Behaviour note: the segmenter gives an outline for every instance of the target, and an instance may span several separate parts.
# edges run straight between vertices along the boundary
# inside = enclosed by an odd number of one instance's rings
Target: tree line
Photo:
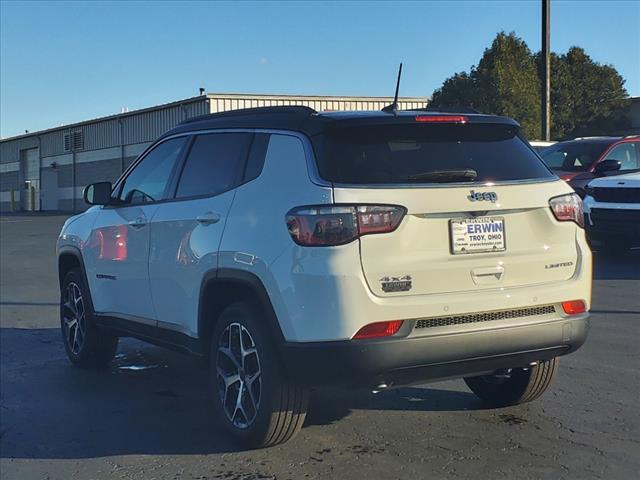
[[[541,52],[533,53],[524,41],[513,33],[500,32],[485,51],[477,66],[472,66],[469,72],[456,73],[444,81],[443,86],[434,91],[429,107],[436,110],[440,108],[471,107],[483,113],[503,115],[515,118],[521,124],[523,132],[530,139],[541,138],[541,102],[543,70],[543,60]],[[629,120],[626,115],[629,99],[622,77],[613,66],[600,64],[594,61],[582,48],[573,46],[564,54],[551,53],[551,137],[556,140],[591,135],[602,135],[629,127]]]

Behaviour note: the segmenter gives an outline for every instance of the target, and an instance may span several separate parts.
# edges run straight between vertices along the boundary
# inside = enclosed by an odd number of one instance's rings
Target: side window
[[[161,200],[167,198],[167,189],[172,172],[176,165],[186,142],[187,137],[179,137],[161,143],[148,153],[126,178],[120,190],[118,197],[121,203],[130,204],[146,203]]]
[[[613,148],[606,156],[605,160],[615,160],[621,162],[621,171],[630,170],[635,170],[640,168],[638,156],[638,150],[633,142],[621,144]]]
[[[260,176],[263,168],[267,149],[269,142],[270,134],[257,133],[254,136],[247,162],[243,179],[244,182],[248,182]]]
[[[199,135],[195,138],[185,163],[179,182],[176,197],[181,198],[206,195],[214,195],[230,189],[239,183],[253,134],[249,133],[217,133],[211,134]]]

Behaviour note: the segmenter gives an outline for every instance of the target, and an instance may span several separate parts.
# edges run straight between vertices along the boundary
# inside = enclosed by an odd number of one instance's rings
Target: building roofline
[[[137,109],[126,112],[104,116],[78,122],[67,124],[60,126],[4,138],[0,139],[0,142],[10,141],[37,136],[44,134],[62,130],[66,130],[76,128],[85,125],[120,118],[124,118],[130,116],[161,109],[195,102],[200,100],[206,99],[206,95],[198,95],[200,96],[191,97],[184,99],[154,106]]]
[[[360,96],[338,95],[305,95],[283,94],[248,94],[236,93],[232,94],[224,93],[207,93],[206,96],[210,99],[271,99],[294,100],[315,100],[319,101],[327,99],[331,100],[356,101],[393,101],[394,96]],[[402,96],[397,100],[404,101],[429,102],[430,97],[414,97]]]
[[[393,101],[393,97],[361,96],[344,96],[304,95],[276,94],[207,93],[205,94],[144,108],[133,110],[126,112],[104,116],[73,123],[4,138],[0,139],[2,143],[9,141],[13,141],[37,136],[58,131],[71,129],[94,123],[121,118],[175,106],[201,101],[204,99],[210,100],[223,99],[250,99],[260,100],[264,99],[285,100],[316,100],[318,101],[327,99],[337,101]],[[400,97],[398,101],[403,101],[428,102],[429,97]]]

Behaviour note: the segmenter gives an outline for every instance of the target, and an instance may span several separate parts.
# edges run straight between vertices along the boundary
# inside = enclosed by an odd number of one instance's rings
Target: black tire
[[[249,448],[262,448],[286,442],[296,435],[303,425],[307,412],[309,396],[308,390],[289,381],[285,377],[278,359],[273,341],[267,330],[267,323],[258,309],[247,303],[239,302],[231,305],[222,312],[212,334],[209,364],[209,385],[216,415],[226,430],[238,443]],[[246,353],[236,355],[240,349],[238,339],[243,342],[242,347]],[[241,411],[237,406],[238,394],[241,398]],[[229,351],[233,355],[235,362],[229,358]],[[236,376],[235,371],[242,371]]]
[[[80,271],[76,268],[67,273],[62,284],[60,306],[60,317],[62,338],[67,356],[74,365],[87,368],[102,368],[109,364],[116,352],[118,343],[118,337],[96,326],[90,296]],[[71,295],[80,295],[75,297],[71,300]]]
[[[509,378],[500,378],[492,375],[464,378],[466,384],[478,397],[491,406],[504,406],[522,404],[538,398],[548,389],[551,384],[559,365],[559,358],[554,358],[525,369],[519,368],[511,370]]]

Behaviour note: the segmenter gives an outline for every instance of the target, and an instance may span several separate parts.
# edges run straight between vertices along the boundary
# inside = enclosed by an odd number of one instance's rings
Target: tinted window
[[[248,133],[222,133],[218,134],[199,135],[195,139],[189,153],[179,182],[176,196],[180,198],[205,195],[214,195],[230,189],[238,184],[244,166],[252,136]]]
[[[595,142],[580,142],[560,143],[552,146],[539,153],[543,160],[548,167],[555,170],[567,171],[574,172],[587,171],[612,142],[611,141]]]
[[[269,142],[270,134],[255,134],[253,140],[247,162],[243,181],[247,182],[256,178],[261,174],[264,164],[267,147]]]
[[[553,176],[523,139],[519,137],[517,128],[505,125],[472,124],[460,125],[383,125],[337,129],[314,138],[314,145],[318,159],[318,170],[324,179],[338,183],[359,184],[428,183],[464,182],[466,178],[443,176],[437,177],[437,172],[471,171],[469,180],[481,182],[549,178]]]
[[[634,170],[640,168],[638,156],[638,144],[630,143],[624,143],[613,148],[606,156],[605,160],[615,160],[621,162],[621,171],[628,170]]]
[[[167,195],[167,189],[171,174],[176,165],[186,141],[186,137],[180,137],[163,142],[150,151],[125,179],[118,198],[125,203],[146,203],[164,199]]]

